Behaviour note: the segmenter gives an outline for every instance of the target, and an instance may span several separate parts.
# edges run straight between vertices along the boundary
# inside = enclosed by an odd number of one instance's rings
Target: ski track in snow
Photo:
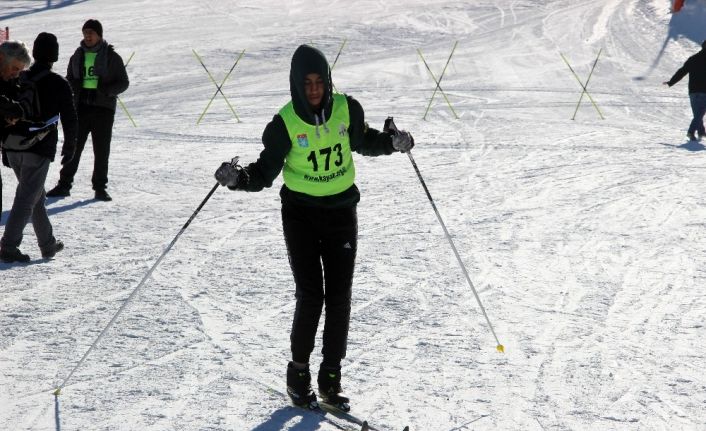
[[[90,187],[91,150],[85,151],[71,197],[47,202],[55,233],[68,247],[52,261],[39,261],[32,228],[27,229],[22,249],[36,259],[26,266],[0,264],[0,430],[55,430],[57,414],[53,394],[215,183],[211,175],[220,162],[238,154],[245,164],[259,155],[261,130],[288,97],[288,62],[298,43],[314,43],[332,60],[346,41],[333,73],[336,87],[361,101],[371,126],[380,128],[387,114],[416,137],[414,156],[506,352],[500,353],[407,157],[356,157],[360,235],[348,356],[344,364],[344,387],[353,400],[353,413],[381,430],[482,430],[700,430],[706,423],[703,336],[706,224],[704,146],[683,143],[690,112],[684,82],[669,90],[660,86],[696,48],[695,40],[671,36],[698,34],[699,29],[674,27],[667,0],[488,0],[464,2],[301,0],[294,1],[172,2],[165,0],[87,1],[23,15],[37,2],[17,0],[0,12],[15,37],[31,42],[40,30],[56,32],[62,49],[55,69],[63,72],[85,16],[102,20],[106,38],[130,64],[131,87],[121,98],[138,124],[135,129],[120,109],[116,116],[110,179],[111,203],[95,202]],[[271,189],[254,194],[218,190],[60,394],[58,416],[63,430],[336,430],[333,424],[289,406],[282,395],[295,295],[280,226],[279,177]],[[243,48],[246,53],[222,88],[242,120],[238,124],[219,93],[198,126],[194,125],[216,89],[190,50],[196,50],[219,85]],[[584,82],[600,49],[602,54],[587,88],[606,117],[603,121],[585,97],[574,121],[570,119],[582,90],[558,54],[563,53]],[[438,80],[456,40],[459,45],[440,84],[460,118],[456,120],[440,92],[435,97],[426,120],[421,120],[435,85],[417,53],[418,47]],[[3,221],[11,205],[16,180],[4,167]],[[59,167],[53,163],[47,184],[53,187]],[[698,2],[684,10],[699,20]],[[311,364],[319,363],[320,333]]]

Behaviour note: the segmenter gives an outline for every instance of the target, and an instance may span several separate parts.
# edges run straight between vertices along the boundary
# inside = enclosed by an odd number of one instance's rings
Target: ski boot
[[[344,412],[350,412],[350,399],[341,395],[342,391],[341,383],[341,366],[336,367],[326,366],[322,364],[320,368],[317,380],[318,384],[319,392],[322,402]]]
[[[287,369],[287,392],[293,404],[299,407],[314,410],[319,407],[317,401],[316,396],[311,386],[311,376],[308,365],[303,369],[296,369],[291,361],[289,363]]]

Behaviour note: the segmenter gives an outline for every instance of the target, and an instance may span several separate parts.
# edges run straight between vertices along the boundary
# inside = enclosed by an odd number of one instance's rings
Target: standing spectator
[[[89,133],[91,134],[94,154],[94,165],[92,177],[92,184],[96,200],[107,201],[113,200],[107,192],[109,155],[117,97],[129,87],[129,80],[123,60],[103,38],[102,24],[96,19],[88,19],[82,27],[83,39],[79,47],[71,57],[67,73],[67,78],[72,87],[78,112],[79,129],[75,157],[61,169],[59,183],[46,194],[50,197],[61,197],[69,195]]]
[[[14,100],[17,96],[18,92],[18,88],[17,79],[21,71],[29,65],[31,60],[26,47],[22,42],[16,41],[5,41],[0,44],[0,143],[4,140],[7,127],[15,124],[19,118],[23,117],[23,112],[19,104]],[[0,175],[0,217],[2,214],[2,179]],[[5,157],[3,155],[3,164],[8,167],[9,165]]]
[[[687,60],[681,68],[677,70],[673,77],[669,81],[662,83],[670,87],[674,85],[688,74],[689,78],[688,88],[693,118],[688,129],[687,136],[692,141],[697,140],[696,132],[699,140],[703,139],[706,133],[703,121],[706,111],[706,40],[702,42],[702,50],[687,59]]]
[[[317,379],[319,393],[323,401],[345,411],[349,410],[349,399],[341,394],[341,361],[346,355],[354,268],[357,248],[357,204],[361,196],[355,184],[354,152],[368,156],[389,155],[396,151],[406,152],[413,147],[412,135],[403,131],[385,133],[368,127],[360,103],[351,96],[333,93],[330,67],[322,52],[304,44],[293,53],[290,72],[290,100],[265,128],[262,138],[264,146],[258,160],[243,168],[225,161],[214,175],[219,183],[232,189],[255,192],[270,186],[281,171],[285,182],[280,191],[283,232],[295,285],[296,304],[290,338],[292,359],[287,366],[287,391],[294,404],[310,408],[317,408],[317,398],[311,387],[309,360],[314,347],[317,329],[324,305],[325,313],[322,353],[323,357]]]
[[[0,259],[4,262],[28,262],[30,257],[19,250],[24,230],[30,218],[34,229],[42,257],[46,259],[51,258],[64,248],[64,243],[55,239],[45,206],[45,182],[50,163],[54,160],[57,148],[58,132],[55,127],[46,127],[42,138],[28,148],[16,149],[8,145],[3,151],[18,180],[14,201],[0,244]],[[38,35],[34,42],[32,54],[35,62],[20,78],[20,83],[32,82],[39,103],[25,109],[25,118],[7,130],[13,136],[33,136],[29,131],[29,121],[44,123],[56,116],[60,116],[64,134],[64,142],[62,150],[62,164],[70,160],[74,153],[78,124],[71,89],[65,78],[51,71],[52,65],[58,60],[59,47],[56,37],[52,34],[43,32]],[[25,104],[24,89],[18,99]]]

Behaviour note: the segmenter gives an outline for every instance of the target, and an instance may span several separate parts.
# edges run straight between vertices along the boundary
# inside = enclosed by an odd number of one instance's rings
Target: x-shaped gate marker
[[[138,127],[137,126],[135,122],[127,109],[127,108],[119,96],[117,98],[118,102],[121,107],[125,112],[130,120],[134,127]],[[133,52],[124,66],[125,66],[126,69],[127,67],[131,61],[135,54],[135,52]]]
[[[221,89],[230,76],[244,54],[245,50],[243,49],[228,72],[225,76],[220,85],[215,80],[205,65],[201,58],[193,48],[192,50],[194,55],[206,72],[212,83],[216,86],[216,90],[202,113],[196,123],[198,125],[211,105],[216,96],[220,93],[236,119],[239,123],[240,120],[232,105]]]
[[[603,115],[598,106],[591,96],[587,89],[589,83],[598,61],[602,51],[602,48],[598,53],[585,83],[585,85],[581,80],[577,74],[571,66],[565,56],[561,52],[560,54],[562,58],[582,88],[582,91],[573,116],[571,120],[574,120],[576,116],[584,95],[585,94],[589,99],[599,115],[601,119],[605,119]]]
[[[457,40],[454,45],[446,63],[442,71],[440,78],[437,80],[434,74],[425,60],[420,49],[418,47],[417,51],[430,75],[436,84],[434,91],[426,109],[423,119],[425,120],[432,103],[437,92],[439,90],[442,94],[454,116],[457,120],[459,118],[449,100],[446,94],[443,90],[440,85],[441,81],[443,78],[447,68],[458,44]]]

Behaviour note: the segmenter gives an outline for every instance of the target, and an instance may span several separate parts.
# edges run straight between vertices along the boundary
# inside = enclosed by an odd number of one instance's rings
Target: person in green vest
[[[214,174],[218,182],[232,190],[256,192],[272,185],[274,179],[282,172],[284,183],[280,191],[283,232],[295,285],[296,306],[290,338],[292,360],[287,365],[287,392],[294,404],[313,409],[318,407],[317,395],[312,390],[309,363],[322,310],[325,305],[322,359],[317,376],[318,392],[323,402],[345,411],[349,410],[349,399],[342,394],[341,363],[346,354],[351,306],[352,283],[357,247],[357,217],[356,206],[361,197],[355,183],[355,168],[352,152],[368,156],[386,155],[410,150],[414,144],[411,134],[405,131],[383,132],[367,126],[361,104],[349,95],[334,93],[329,65],[321,50],[302,44],[293,54],[290,72],[291,101],[285,105],[265,128],[262,138],[264,148],[256,161],[244,167],[225,161]]]
[[[47,197],[62,197],[69,196],[82,154],[89,135],[91,135],[94,155],[94,165],[92,179],[92,184],[96,200],[105,201],[113,200],[107,191],[109,159],[113,125],[118,96],[129,88],[129,80],[123,60],[113,47],[104,40],[102,24],[98,20],[88,19],[82,27],[83,39],[80,45],[70,59],[66,77],[72,87],[79,120],[79,131],[76,150],[73,159],[62,168],[57,186],[47,193]]]

